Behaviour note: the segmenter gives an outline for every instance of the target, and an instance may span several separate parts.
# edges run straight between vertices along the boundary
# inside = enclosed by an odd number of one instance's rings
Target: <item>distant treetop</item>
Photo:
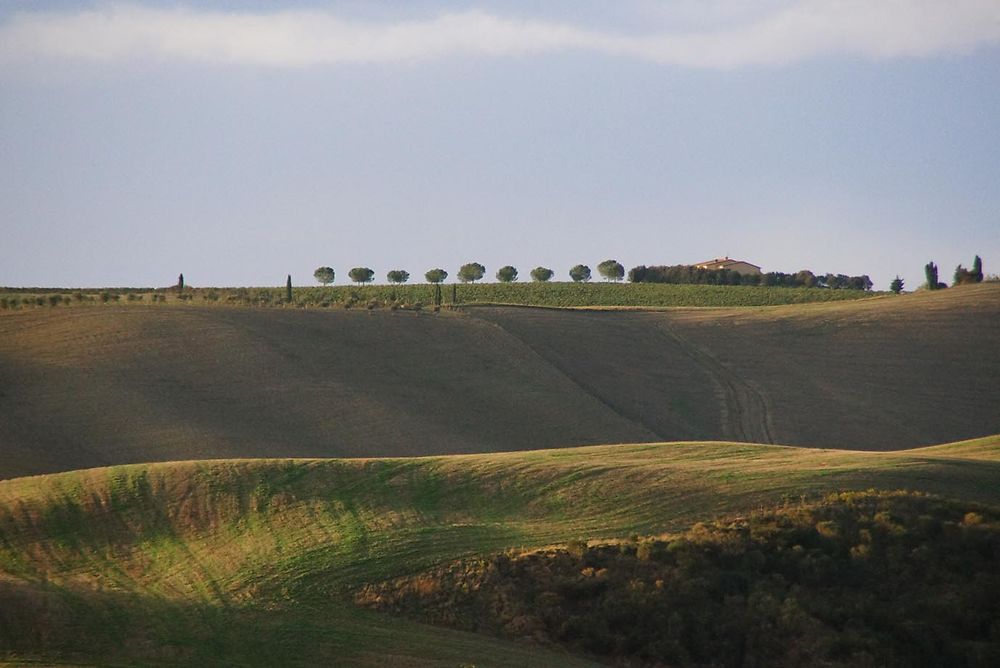
[[[569,270],[569,275],[574,282],[588,282],[591,278],[591,271],[590,267],[582,264],[578,264]]]
[[[395,284],[401,284],[407,282],[409,279],[410,275],[406,270],[390,270],[387,274],[388,281]]]
[[[350,270],[348,274],[352,281],[359,283],[367,283],[372,281],[374,277],[374,272],[372,269],[365,267],[355,267]]]
[[[518,271],[515,267],[508,265],[500,268],[496,273],[497,280],[506,283],[511,283],[517,280],[518,275]]]
[[[531,272],[531,276],[534,281],[539,282],[546,282],[550,280],[554,274],[553,270],[540,266],[535,268]]]
[[[485,268],[483,265],[476,262],[464,264],[459,270],[458,277],[463,283],[474,282],[482,278],[485,274]]]
[[[438,284],[446,280],[448,276],[448,272],[439,268],[429,269],[425,274],[425,278],[429,283]]]
[[[325,285],[332,283],[335,279],[335,271],[331,267],[325,266],[321,266],[314,271],[314,278],[319,282]]]
[[[606,280],[619,281],[624,277],[625,273],[624,266],[616,260],[612,259],[609,259],[602,262],[598,265],[598,271]]]

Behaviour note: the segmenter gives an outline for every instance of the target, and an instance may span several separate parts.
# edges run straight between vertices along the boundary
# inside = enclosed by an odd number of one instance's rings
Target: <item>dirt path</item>
[[[768,398],[756,387],[717,359],[712,353],[688,340],[664,322],[659,324],[657,329],[674,345],[700,366],[712,379],[722,400],[722,426],[725,438],[741,442],[774,443],[772,421]]]

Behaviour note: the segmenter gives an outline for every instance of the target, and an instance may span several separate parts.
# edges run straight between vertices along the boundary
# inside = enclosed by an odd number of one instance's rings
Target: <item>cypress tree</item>
[[[982,261],[980,256],[976,255],[973,263],[971,272],[973,281],[979,283],[977,282],[982,282],[984,277],[982,267]]]
[[[938,269],[932,260],[925,265],[925,273],[927,284],[927,288],[930,290],[934,290],[938,289]]]
[[[183,292],[184,286],[184,278],[183,273],[180,273],[178,279],[178,290],[179,292]]]
[[[292,285],[291,276],[288,274],[286,284],[286,302],[290,303],[292,300]]]

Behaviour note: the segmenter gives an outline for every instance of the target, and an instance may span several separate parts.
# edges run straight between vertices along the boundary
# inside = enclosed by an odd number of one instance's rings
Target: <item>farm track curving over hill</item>
[[[127,463],[238,457],[398,456],[488,452],[624,442],[727,439],[808,446],[879,450],[919,446],[1000,432],[1000,284],[835,303],[752,308],[677,308],[658,312],[482,306],[438,313],[168,305],[119,305],[25,309],[0,312],[0,478]]]
[[[745,380],[718,360],[711,352],[695,344],[671,328],[668,322],[662,322],[659,328],[661,332],[671,343],[679,348],[706,371],[717,388],[720,396],[722,408],[722,427],[728,440],[774,444],[767,396],[751,383]]]

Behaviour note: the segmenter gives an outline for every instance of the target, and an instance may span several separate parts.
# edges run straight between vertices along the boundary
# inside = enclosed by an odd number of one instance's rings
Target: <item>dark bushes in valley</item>
[[[992,509],[912,493],[871,491],[836,495],[812,504],[797,504],[743,518],[697,524],[682,535],[589,546],[577,540],[565,548],[460,561],[423,574],[365,587],[355,597],[363,605],[461,629],[559,645],[626,665],[736,666],[793,665],[903,665],[1000,666],[1000,513]]]

